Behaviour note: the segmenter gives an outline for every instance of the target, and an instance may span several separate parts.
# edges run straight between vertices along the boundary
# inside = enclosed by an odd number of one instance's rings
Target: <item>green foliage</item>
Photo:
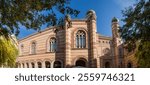
[[[0,36],[0,67],[4,66],[5,67],[14,67],[16,62],[17,61],[15,61],[18,54],[18,51],[14,44],[12,42],[10,38],[7,38],[7,40],[4,36]]]
[[[79,13],[80,12],[70,7],[69,8],[70,0],[0,0],[0,28],[4,29],[8,29],[10,32],[18,34],[20,29],[19,26],[19,25],[23,25],[24,26],[28,29],[40,30],[41,25],[45,24],[52,25],[56,25],[60,23],[61,23],[63,15],[69,14],[72,15],[77,16]],[[60,14],[62,14],[62,16],[61,18]],[[59,15],[58,17],[57,14],[59,14]]]
[[[135,56],[138,58],[139,67],[143,67],[150,68],[150,58],[149,60],[150,56],[150,42],[148,41],[144,42],[141,42],[138,48],[138,51],[137,51]]]
[[[150,46],[150,0],[140,0],[139,2],[132,7],[130,7],[127,9],[123,11],[123,14],[125,18],[122,20],[125,22],[125,26],[124,24],[121,30],[121,37],[124,39],[125,43],[130,51],[133,50],[137,49],[136,55],[135,55],[137,58],[139,63],[138,63],[140,67],[149,67],[150,65],[150,56],[149,52],[150,54],[150,48],[149,50]]]
[[[20,26],[20,25],[24,26],[28,29],[40,30],[41,25],[45,24],[50,25],[62,25],[63,21],[63,16],[68,14],[76,16],[79,14],[79,11],[75,10],[70,7],[69,8],[70,0],[0,0],[0,66],[5,66],[14,67],[17,54],[18,54],[18,51],[12,42],[10,36],[8,36],[12,33],[16,34],[17,35],[19,34]],[[59,16],[56,15],[58,14]]]

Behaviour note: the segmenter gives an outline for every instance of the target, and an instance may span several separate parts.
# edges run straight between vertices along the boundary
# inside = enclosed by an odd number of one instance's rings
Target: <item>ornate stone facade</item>
[[[31,35],[20,40],[19,41],[19,48],[20,54],[18,58],[17,59],[17,66],[20,68],[52,68],[71,67],[86,67],[97,68],[102,67],[100,68],[109,67],[124,67],[125,65],[123,54],[124,53],[123,49],[122,42],[118,34],[118,32],[119,26],[118,21],[113,20],[112,23],[112,32],[113,36],[111,37],[102,36],[95,31],[97,30],[96,23],[96,16],[95,11],[91,10],[89,11],[88,11],[85,19],[81,19],[79,20],[75,19],[73,20],[67,15],[66,17],[65,24],[63,28],[55,26],[53,27],[47,28],[44,30],[40,32]]]

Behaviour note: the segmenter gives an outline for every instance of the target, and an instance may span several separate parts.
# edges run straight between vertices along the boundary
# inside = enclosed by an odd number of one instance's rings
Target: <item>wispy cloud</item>
[[[122,8],[125,8],[130,6],[134,6],[132,5],[135,4],[137,0],[112,0]]]

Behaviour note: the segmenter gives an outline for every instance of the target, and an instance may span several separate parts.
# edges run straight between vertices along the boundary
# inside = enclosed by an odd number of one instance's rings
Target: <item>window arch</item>
[[[34,42],[32,42],[31,47],[31,54],[35,54],[36,52],[36,43]]]
[[[84,58],[78,58],[80,59],[76,60],[75,65],[77,67],[87,67],[87,60]]]
[[[20,52],[22,56],[24,52],[24,45],[22,44],[20,48]]]
[[[105,55],[110,53],[110,49],[109,48],[105,48],[103,51],[103,55],[104,53]]]
[[[76,33],[76,48],[86,48],[86,35],[84,31],[80,30]]]
[[[62,63],[59,61],[55,61],[53,65],[54,68],[61,68],[62,67]]]
[[[32,68],[35,68],[35,65],[32,61],[31,66],[32,64]]]
[[[42,68],[42,63],[41,62],[37,62],[38,68]]]
[[[127,64],[127,68],[132,68],[133,67],[131,62],[128,62]]]
[[[49,47],[50,45],[49,50],[51,52],[55,52],[56,50],[56,46],[57,48],[56,43],[56,38],[51,38],[49,44],[50,44]]]
[[[45,61],[45,66],[46,68],[50,68],[51,66],[51,65],[49,61]]]
[[[29,63],[26,63],[27,68],[29,68]]]

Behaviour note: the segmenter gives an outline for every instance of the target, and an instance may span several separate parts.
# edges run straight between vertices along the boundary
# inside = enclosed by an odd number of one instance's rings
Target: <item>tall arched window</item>
[[[23,55],[24,51],[24,45],[22,44],[20,48],[21,53],[20,51],[21,55]]]
[[[79,30],[76,35],[76,47],[79,48],[85,48],[86,46],[86,35],[84,31],[80,30]]]
[[[34,42],[32,42],[31,49],[31,54],[35,54],[36,52],[36,43]]]
[[[55,52],[56,50],[56,46],[57,48],[56,43],[56,39],[55,38],[51,38],[50,41],[50,47],[49,51],[51,52]]]

